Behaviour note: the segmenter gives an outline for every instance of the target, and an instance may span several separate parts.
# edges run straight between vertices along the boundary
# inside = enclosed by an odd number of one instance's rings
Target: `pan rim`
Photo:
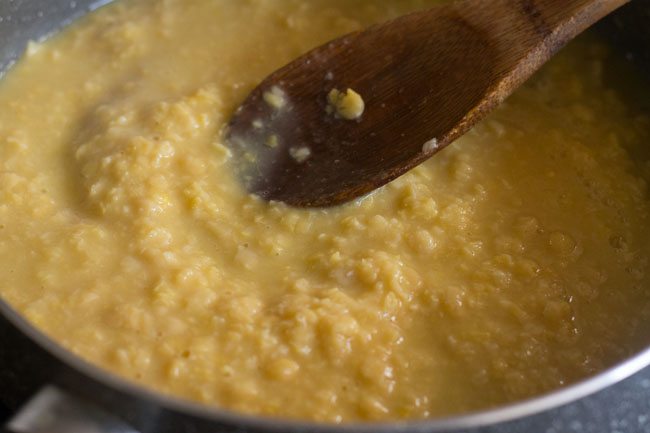
[[[528,399],[485,410],[470,413],[430,419],[381,422],[357,422],[337,424],[279,418],[241,413],[221,408],[206,405],[154,391],[108,371],[85,360],[62,346],[33,325],[2,299],[0,299],[0,314],[34,343],[58,361],[78,374],[94,380],[108,389],[120,392],[159,406],[165,409],[194,417],[209,422],[232,425],[242,428],[257,428],[270,432],[287,433],[308,431],[314,433],[410,433],[453,431],[470,428],[484,427],[521,419],[548,411],[598,392],[627,378],[650,365],[650,345],[634,355],[594,375],[562,388]]]

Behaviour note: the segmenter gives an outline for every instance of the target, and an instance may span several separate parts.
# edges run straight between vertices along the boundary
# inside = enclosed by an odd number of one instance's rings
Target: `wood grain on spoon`
[[[464,133],[510,94],[568,41],[627,0],[465,0],[404,16],[340,38],[317,48],[270,75],[249,95],[229,123],[225,136],[234,152],[247,188],[264,199],[281,201],[297,207],[324,207],[344,203],[376,189],[421,163]],[[344,91],[350,87],[361,94],[365,102],[365,111],[358,120],[347,120],[327,113],[327,95],[334,88]],[[270,92],[280,97],[275,106],[268,101]]]

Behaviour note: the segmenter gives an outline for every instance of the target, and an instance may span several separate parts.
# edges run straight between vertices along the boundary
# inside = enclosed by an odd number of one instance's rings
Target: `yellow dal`
[[[540,394],[586,377],[629,355],[649,342],[650,311],[648,157],[650,118],[632,107],[612,88],[606,73],[610,59],[603,47],[587,39],[573,44],[484,122],[433,159],[360,202],[328,210],[298,210],[265,203],[245,194],[234,176],[220,133],[230,114],[262,77],[299,54],[335,36],[435,3],[431,1],[260,0],[123,1],[93,14],[43,45],[34,44],[0,85],[0,294],[45,332],[82,357],[141,384],[169,394],[245,412],[338,422],[345,421],[435,417],[490,407]]]

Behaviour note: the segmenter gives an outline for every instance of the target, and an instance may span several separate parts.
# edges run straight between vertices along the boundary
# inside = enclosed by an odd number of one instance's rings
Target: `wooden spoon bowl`
[[[320,207],[336,205],[354,199],[389,182],[427,159],[463,134],[508,96],[570,39],[628,0],[464,0],[407,15],[334,40],[315,49],[270,75],[248,97],[229,122],[226,137],[237,158],[241,174],[249,190],[265,199],[282,201],[298,207]],[[345,90],[354,88],[365,100],[365,111],[359,119],[349,120],[335,116],[328,109],[328,94],[333,89]],[[279,97],[277,101],[269,100],[269,95]]]

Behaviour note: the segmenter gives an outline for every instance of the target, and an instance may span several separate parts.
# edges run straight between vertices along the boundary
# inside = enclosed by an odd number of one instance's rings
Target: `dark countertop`
[[[650,433],[650,368],[646,368],[633,376],[611,387],[576,402],[556,409],[527,422],[516,422],[506,426],[484,430],[480,433]]]

